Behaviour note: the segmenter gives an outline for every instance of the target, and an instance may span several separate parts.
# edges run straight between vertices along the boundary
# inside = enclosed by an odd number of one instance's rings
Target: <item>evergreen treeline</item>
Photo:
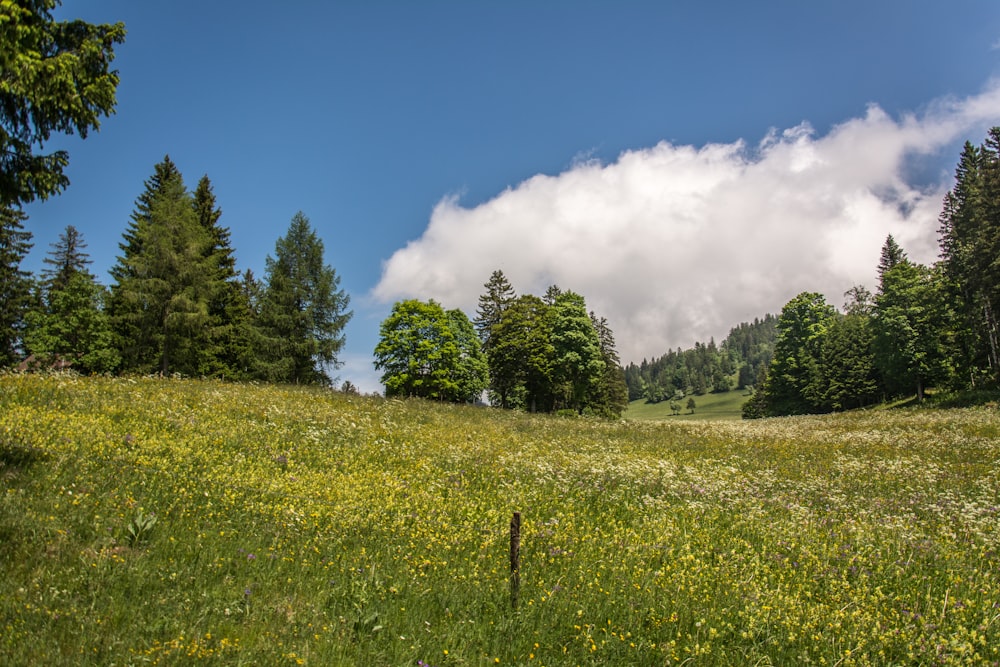
[[[692,349],[669,351],[661,357],[643,361],[639,364],[630,363],[624,370],[630,401],[644,399],[650,404],[669,400],[673,401],[690,394],[701,395],[712,392],[730,391],[734,385],[741,390],[754,386],[763,374],[772,357],[776,334],[776,317],[769,314],[762,319],[756,319],[751,323],[742,323],[732,329],[721,345],[717,346],[712,338],[708,344],[698,342]]]
[[[145,183],[119,247],[122,251],[111,271],[112,284],[106,289],[87,268],[90,262],[82,235],[69,225],[44,260],[47,267],[37,279],[18,269],[30,246],[30,234],[22,229],[23,213],[6,206],[0,212],[0,364],[12,365],[27,357],[23,365],[36,368],[71,367],[85,373],[105,372],[174,374],[297,383],[328,383],[344,341],[342,331],[351,315],[347,308],[350,299],[339,287],[340,280],[333,269],[323,263],[323,245],[302,213],[294,215],[285,237],[277,239],[274,258],[268,256],[264,280],[258,281],[249,270],[239,275],[228,229],[220,224],[221,215],[208,176],[202,177],[193,193],[188,190],[176,165],[166,156]]]
[[[982,145],[965,144],[956,171],[956,184],[944,199],[939,228],[940,261],[929,267],[911,261],[890,234],[879,257],[877,293],[873,295],[861,286],[852,289],[841,314],[816,293],[801,293],[784,307],[777,323],[779,335],[767,376],[744,408],[745,418],[832,411],[868,405],[888,399],[915,395],[921,401],[928,386],[958,391],[1000,387],[1000,347],[997,318],[1000,311],[1000,127],[993,127]]]

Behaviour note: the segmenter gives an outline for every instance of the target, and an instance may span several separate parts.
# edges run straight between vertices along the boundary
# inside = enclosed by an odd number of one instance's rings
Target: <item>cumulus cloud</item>
[[[400,298],[431,298],[473,314],[490,272],[501,268],[519,293],[542,294],[550,283],[585,295],[589,307],[610,320],[623,361],[637,361],[714,336],[719,341],[732,326],[779,309],[799,291],[819,291],[839,307],[844,292],[857,283],[873,286],[880,247],[889,232],[916,261],[933,262],[937,253],[937,220],[957,154],[944,156],[939,182],[928,187],[907,181],[913,159],[936,155],[959,139],[981,140],[988,125],[1000,122],[1000,84],[994,84],[970,98],[936,100],[920,113],[893,118],[873,104],[862,116],[844,121],[821,137],[807,124],[770,132],[757,143],[708,144],[700,147],[667,143],[623,153],[610,165],[583,158],[559,175],[537,175],[472,208],[463,207],[455,196],[439,201],[422,236],[395,252],[386,263],[372,296],[386,303]]]

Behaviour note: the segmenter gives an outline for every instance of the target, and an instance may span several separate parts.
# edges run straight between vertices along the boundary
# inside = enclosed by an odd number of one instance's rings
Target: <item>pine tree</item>
[[[21,270],[20,264],[32,246],[31,233],[23,229],[23,222],[27,217],[22,211],[0,204],[0,368],[16,363],[22,355],[21,340],[24,316],[31,302],[31,278],[28,272]]]
[[[324,246],[301,211],[292,218],[287,234],[276,242],[275,257],[267,256],[265,286],[261,296],[257,324],[257,372],[262,378],[276,382],[315,384],[328,384],[332,379],[328,374],[328,369],[340,367],[338,355],[345,342],[343,331],[352,314],[348,309],[349,296],[339,288],[340,280],[333,268],[324,263]]]

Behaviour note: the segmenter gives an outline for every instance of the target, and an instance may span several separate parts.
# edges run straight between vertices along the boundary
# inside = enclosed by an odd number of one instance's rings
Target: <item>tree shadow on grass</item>
[[[11,478],[16,478],[22,472],[37,462],[45,460],[48,456],[45,451],[35,447],[26,446],[13,442],[0,440],[0,478],[9,482]]]
[[[18,485],[26,471],[36,464],[47,459],[49,455],[41,449],[22,445],[5,440],[0,440],[0,487],[11,489]],[[0,563],[16,556],[24,538],[24,519],[15,508],[16,503],[10,506],[6,504],[0,508]]]

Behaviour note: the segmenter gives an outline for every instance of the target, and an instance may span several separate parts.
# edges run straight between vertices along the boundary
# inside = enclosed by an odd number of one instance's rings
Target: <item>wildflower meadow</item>
[[[458,665],[1000,665],[1000,412],[996,407],[943,410],[888,410],[741,422],[636,422],[526,415],[492,409],[362,397],[311,388],[242,385],[190,380],[83,378],[70,375],[0,375],[0,665],[114,665]],[[512,587],[510,525],[514,511],[521,516],[517,590]]]

